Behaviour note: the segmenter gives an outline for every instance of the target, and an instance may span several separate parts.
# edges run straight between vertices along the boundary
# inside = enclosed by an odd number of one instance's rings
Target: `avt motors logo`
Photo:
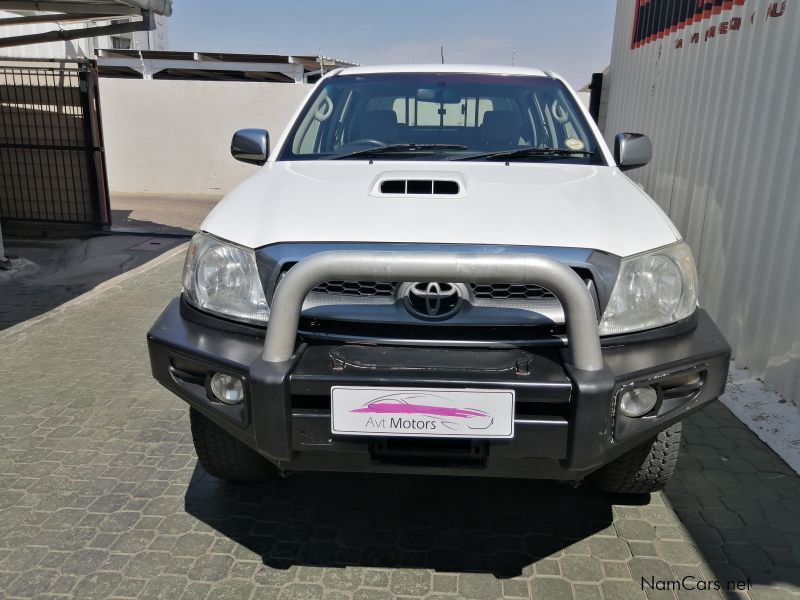
[[[336,435],[498,438],[506,439],[514,436],[514,390],[474,389],[373,387],[359,386],[332,386],[331,391],[331,432]]]
[[[458,408],[448,399],[430,393],[399,393],[379,397],[349,412],[369,415],[364,425],[366,429],[390,429],[400,431],[439,432],[443,431],[460,432],[471,430],[487,430],[493,423],[493,417],[484,411],[471,408]]]

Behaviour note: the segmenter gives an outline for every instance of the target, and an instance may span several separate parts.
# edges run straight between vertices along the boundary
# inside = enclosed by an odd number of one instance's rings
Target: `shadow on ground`
[[[221,198],[221,194],[203,195],[181,194],[156,194],[150,193],[128,194],[116,192],[111,197],[113,230],[143,231],[149,233],[170,234],[192,234],[199,229],[204,219]]]
[[[128,233],[154,235],[163,235],[189,237],[193,236],[196,230],[174,225],[148,220],[144,220],[132,217],[134,211],[130,210],[116,209],[112,209],[112,232],[123,234]]]
[[[800,477],[721,403],[715,403],[684,422],[682,450],[675,476],[662,494],[665,503],[679,517],[681,537],[696,547],[697,569],[684,568],[687,573],[697,576],[704,575],[723,584],[749,580],[751,586],[779,586],[750,593],[752,598],[797,598],[800,591]],[[692,553],[682,559],[687,564],[692,563]]]
[[[800,590],[800,479],[719,403],[692,417],[685,426],[686,436],[677,474],[665,492],[648,496],[613,496],[599,493],[586,484],[577,489],[550,482],[517,480],[308,473],[258,485],[229,485],[196,468],[185,498],[186,511],[262,557],[265,564],[278,569],[290,566],[420,568],[449,572],[485,572],[505,579],[532,572],[532,565],[547,564],[555,576],[565,569],[542,559],[564,560],[565,554],[589,553],[602,559],[626,560],[631,577],[641,591],[641,578],[654,577],[656,581],[711,580],[736,583],[751,581],[782,594]]]
[[[499,479],[422,477],[418,476],[311,473],[292,475],[283,480],[255,485],[227,484],[207,475],[198,465],[186,495],[186,511],[260,555],[267,566],[284,569],[292,565],[335,567],[425,568],[449,572],[485,572],[504,578],[519,576],[527,566],[599,531],[611,530],[613,499],[586,486],[577,489],[551,482]],[[627,499],[633,505],[648,501],[646,496]]]
[[[116,276],[140,266],[184,242],[188,238],[114,234],[81,239],[39,240],[5,239],[5,250],[11,260],[12,270],[0,270],[0,331],[12,326],[45,313],[94,288],[98,285]]]

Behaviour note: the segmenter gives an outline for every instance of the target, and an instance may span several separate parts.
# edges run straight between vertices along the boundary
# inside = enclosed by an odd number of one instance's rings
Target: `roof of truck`
[[[541,76],[549,76],[553,74],[539,69],[512,66],[490,65],[460,64],[394,64],[390,65],[376,65],[348,67],[338,71],[338,75],[354,75],[392,73],[468,73],[496,75]]]

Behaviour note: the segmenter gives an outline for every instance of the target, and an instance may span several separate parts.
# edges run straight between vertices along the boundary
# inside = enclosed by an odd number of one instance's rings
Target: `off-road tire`
[[[660,490],[665,486],[673,474],[678,458],[682,426],[680,421],[661,432],[654,438],[636,447],[591,475],[594,485],[607,492],[630,494],[646,494]]]
[[[214,477],[233,482],[246,482],[263,481],[269,479],[277,474],[277,470],[272,463],[238,440],[193,408],[189,410],[192,436],[197,456],[205,471]]]

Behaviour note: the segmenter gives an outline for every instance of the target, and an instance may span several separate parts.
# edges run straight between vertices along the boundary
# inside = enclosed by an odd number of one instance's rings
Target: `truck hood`
[[[270,162],[232,191],[207,217],[201,228],[206,232],[253,249],[278,242],[391,242],[547,246],[591,248],[624,257],[672,243],[681,238],[673,224],[655,203],[615,167],[517,162],[493,162],[339,161]],[[376,191],[378,182],[386,177],[405,179],[454,179],[460,181],[462,192],[455,196],[407,195],[384,196]]]

